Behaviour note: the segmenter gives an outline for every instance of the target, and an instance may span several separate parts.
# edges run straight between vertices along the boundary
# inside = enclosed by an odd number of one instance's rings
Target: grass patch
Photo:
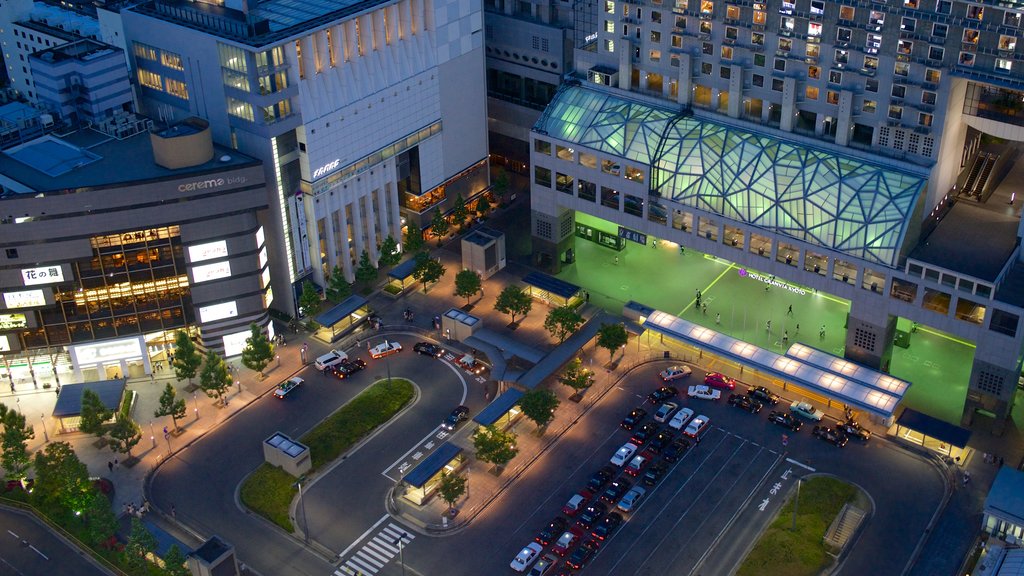
[[[833,561],[823,541],[825,533],[843,506],[857,497],[858,489],[852,485],[831,477],[814,477],[803,483],[800,489],[796,531],[792,531],[793,497],[783,506],[778,516],[763,533],[738,570],[737,576],[756,576],[767,574],[778,576],[816,576]]]
[[[389,294],[394,295],[399,295],[405,290],[401,287],[390,283],[383,286],[383,291]]]
[[[300,441],[310,448],[312,467],[309,473],[314,473],[323,465],[333,461],[361,439],[386,422],[411,401],[414,395],[414,388],[409,380],[395,378],[390,381],[384,380],[369,387],[302,437]],[[243,482],[240,494],[242,501],[247,507],[290,532],[295,530],[288,516],[288,509],[297,489],[292,486],[296,479],[281,469],[264,463]]]

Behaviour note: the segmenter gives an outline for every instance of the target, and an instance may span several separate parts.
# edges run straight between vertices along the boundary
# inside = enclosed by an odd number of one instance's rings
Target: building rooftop
[[[118,48],[98,41],[87,38],[54,47],[34,53],[31,57],[40,59],[46,62],[59,62],[72,59],[86,62],[109,55],[116,55],[121,52]]]

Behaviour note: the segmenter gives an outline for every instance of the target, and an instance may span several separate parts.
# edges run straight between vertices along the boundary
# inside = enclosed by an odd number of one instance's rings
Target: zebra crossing
[[[400,526],[393,523],[388,523],[335,570],[334,576],[373,576],[386,564],[400,553],[400,546],[404,548],[415,538],[414,534]]]

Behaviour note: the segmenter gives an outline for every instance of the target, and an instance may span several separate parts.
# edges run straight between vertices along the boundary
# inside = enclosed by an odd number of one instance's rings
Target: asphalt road
[[[206,535],[217,535],[234,545],[240,560],[266,576],[286,575],[323,576],[333,572],[332,564],[257,516],[242,511],[235,494],[243,478],[263,462],[261,442],[278,430],[296,439],[379,378],[386,377],[386,361],[366,359],[369,368],[351,378],[342,381],[320,374],[311,366],[299,373],[307,382],[283,400],[266,395],[160,467],[150,484],[150,500],[165,512],[175,506],[177,519]],[[440,361],[413,353],[414,336],[396,335],[406,350],[389,358],[391,375],[409,377],[419,388],[420,396],[404,415],[386,426],[330,474],[348,482],[343,497],[336,491],[329,495],[331,507],[310,504],[331,488],[312,484],[305,505],[312,537],[337,553],[341,542],[366,530],[384,511],[383,496],[376,496],[376,486],[386,486],[380,472],[408,448],[407,443],[422,436],[425,430],[439,423],[463,395],[464,382]],[[483,407],[483,395],[467,400],[474,412]]]
[[[109,575],[108,571],[99,568],[83,556],[83,552],[76,547],[68,545],[29,515],[0,507],[0,524],[4,529],[0,536],[0,576],[32,576],[46,574],[58,574],[62,576],[90,576]]]

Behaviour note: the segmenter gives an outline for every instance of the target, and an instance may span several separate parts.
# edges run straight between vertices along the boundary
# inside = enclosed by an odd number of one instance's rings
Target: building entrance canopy
[[[642,323],[645,328],[719,355],[733,359],[757,370],[820,393],[850,406],[884,418],[891,418],[911,383],[798,343],[791,346],[784,355],[740,340],[661,311],[655,311]]]

